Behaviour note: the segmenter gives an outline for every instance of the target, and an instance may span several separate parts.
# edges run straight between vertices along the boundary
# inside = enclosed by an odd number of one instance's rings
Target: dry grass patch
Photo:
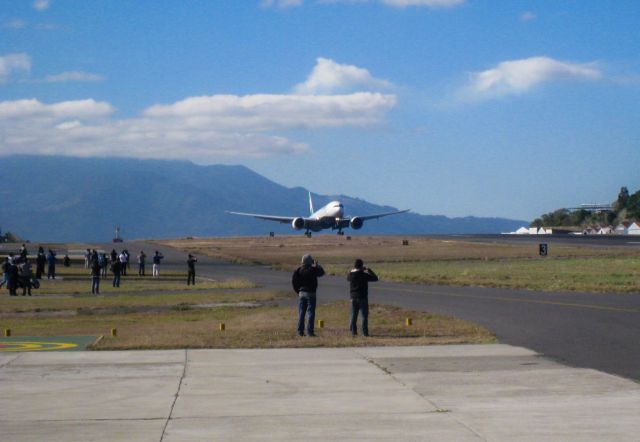
[[[537,244],[512,244],[501,242],[486,242],[436,239],[431,237],[355,236],[351,240],[335,235],[316,235],[311,238],[300,235],[295,236],[211,238],[203,238],[156,241],[161,244],[187,251],[240,263],[263,264],[289,268],[299,264],[301,256],[311,252],[321,263],[337,265],[344,264],[350,265],[355,258],[362,258],[371,263],[391,262],[404,263],[428,261],[443,261],[478,260],[482,261],[539,259]],[[555,245],[549,249],[549,258],[600,257],[640,257],[640,250],[629,248],[601,247],[580,247]],[[410,241],[407,246],[402,245],[404,239]]]
[[[318,305],[317,318],[325,321],[325,328],[316,330],[319,337],[313,338],[296,336],[297,308],[268,306],[252,308],[233,308],[229,307],[155,313],[136,313],[115,315],[103,314],[48,318],[3,318],[1,326],[12,329],[15,336],[91,335],[104,334],[105,338],[94,348],[99,350],[116,349],[228,348],[322,347],[360,346],[369,345],[417,345],[463,343],[482,343],[495,342],[495,337],[486,329],[456,318],[409,311],[389,306],[372,305],[370,311],[370,331],[373,336],[353,338],[348,330],[349,304],[345,302]],[[111,328],[118,328],[118,336],[114,338],[107,335]],[[414,323],[411,327],[405,326],[405,317],[411,317]],[[226,331],[219,331],[220,322],[225,322]]]
[[[206,291],[201,293],[191,293],[140,295],[122,295],[110,296],[100,295],[53,297],[7,297],[0,305],[0,317],[9,317],[17,315],[45,316],[55,313],[62,312],[62,316],[74,313],[89,314],[93,311],[103,311],[107,309],[149,309],[166,307],[185,310],[203,305],[250,302],[263,303],[291,297],[290,293],[270,292],[234,291]]]

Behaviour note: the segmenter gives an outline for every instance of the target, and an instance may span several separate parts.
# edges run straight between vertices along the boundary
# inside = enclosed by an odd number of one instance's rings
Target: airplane
[[[332,201],[318,210],[314,210],[313,200],[309,191],[309,201],[310,217],[302,217],[279,216],[227,211],[229,214],[254,217],[259,219],[284,223],[291,223],[292,229],[299,230],[305,229],[305,236],[310,237],[312,232],[318,232],[324,229],[338,230],[337,235],[344,235],[343,229],[350,227],[355,230],[362,228],[364,221],[381,218],[381,217],[409,212],[409,209],[363,216],[344,217],[344,206],[339,200]]]

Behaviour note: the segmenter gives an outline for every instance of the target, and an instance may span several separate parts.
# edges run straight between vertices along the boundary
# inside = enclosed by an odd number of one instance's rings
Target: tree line
[[[640,190],[631,195],[627,187],[622,187],[617,198],[612,204],[612,211],[607,211],[595,212],[581,209],[577,210],[572,210],[564,208],[555,210],[535,219],[531,224],[532,227],[585,227],[591,225],[617,225],[626,220],[635,220],[640,219]]]

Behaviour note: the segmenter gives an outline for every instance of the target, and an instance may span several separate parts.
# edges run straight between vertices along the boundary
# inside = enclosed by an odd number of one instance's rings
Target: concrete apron
[[[43,440],[98,441],[324,440],[543,441],[594,440],[637,441],[640,433],[640,386],[632,381],[588,369],[570,368],[546,359],[526,349],[504,345],[246,350],[192,350],[0,354],[0,425],[2,441],[39,441]]]

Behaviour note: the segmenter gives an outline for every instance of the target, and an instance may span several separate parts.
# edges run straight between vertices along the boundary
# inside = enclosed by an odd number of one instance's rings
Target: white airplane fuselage
[[[318,210],[313,213],[310,217],[317,220],[319,224],[318,229],[313,229],[311,230],[318,231],[322,229],[332,228],[343,218],[344,214],[344,205],[338,201],[332,201]]]

